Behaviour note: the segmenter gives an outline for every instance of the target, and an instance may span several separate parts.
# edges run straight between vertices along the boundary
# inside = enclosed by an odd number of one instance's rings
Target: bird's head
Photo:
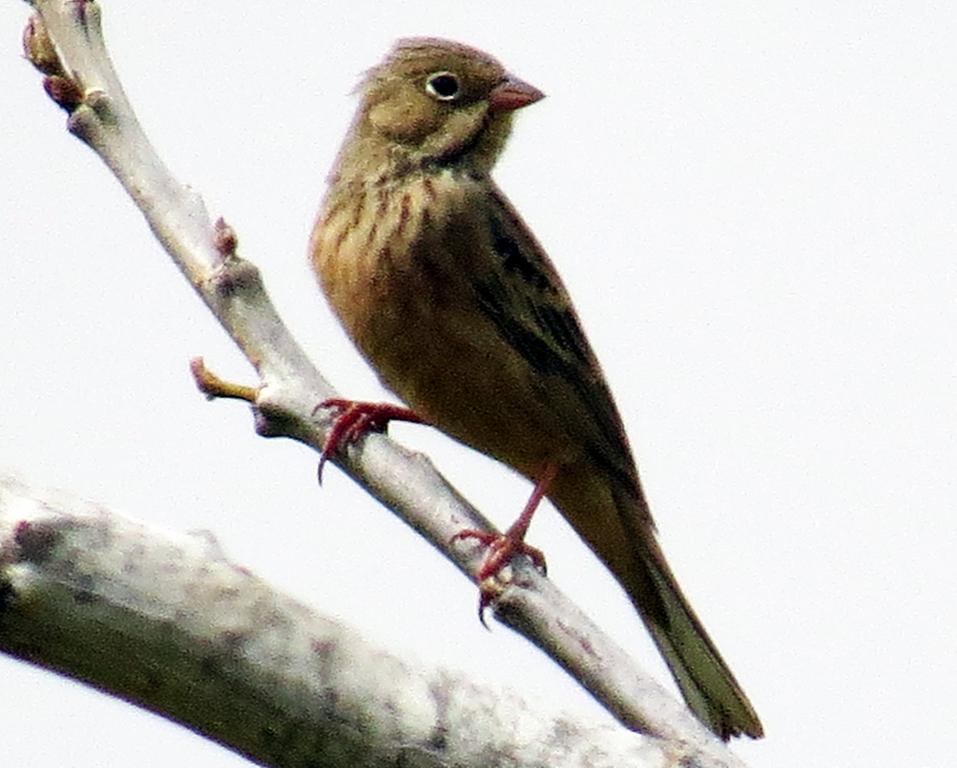
[[[360,87],[362,101],[339,164],[339,172],[367,177],[385,171],[400,173],[432,166],[460,166],[483,173],[492,167],[509,133],[513,111],[544,98],[541,91],[506,72],[500,63],[483,52],[461,44],[432,38],[412,38],[399,41],[381,64],[370,70]]]

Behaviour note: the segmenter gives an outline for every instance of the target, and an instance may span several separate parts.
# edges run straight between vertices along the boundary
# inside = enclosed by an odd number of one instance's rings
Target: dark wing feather
[[[482,187],[492,198],[485,208],[488,212],[487,230],[497,261],[476,283],[477,302],[502,338],[522,355],[539,375],[560,377],[574,395],[572,404],[555,403],[554,407],[561,410],[560,417],[570,424],[575,433],[586,436],[590,453],[594,460],[610,469],[637,497],[642,498],[637,474],[622,423],[596,358],[585,336],[569,296],[557,272],[541,247],[504,195],[487,180],[492,190]]]

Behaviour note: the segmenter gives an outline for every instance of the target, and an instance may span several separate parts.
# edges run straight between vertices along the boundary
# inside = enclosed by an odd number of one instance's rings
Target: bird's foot
[[[479,614],[480,621],[486,626],[483,612],[501,591],[497,586],[494,578],[509,562],[514,555],[523,554],[529,557],[533,563],[542,573],[546,572],[545,558],[542,551],[525,543],[524,539],[533,515],[539,504],[547,492],[559,469],[559,464],[550,462],[544,465],[530,497],[518,519],[502,534],[470,529],[460,531],[452,537],[451,542],[466,539],[476,539],[487,547],[486,553],[476,572],[475,577],[480,587]]]
[[[487,627],[484,616],[485,610],[500,593],[502,588],[496,586],[494,579],[515,555],[521,554],[530,558],[534,566],[543,573],[547,571],[545,557],[542,551],[525,543],[523,539],[513,534],[511,530],[503,534],[470,529],[465,529],[452,536],[451,542],[468,539],[475,539],[487,548],[486,552],[475,574],[475,578],[479,585],[479,598],[478,613],[480,621]]]
[[[387,403],[377,403],[351,400],[342,398],[330,398],[323,401],[314,409],[314,413],[323,408],[333,409],[338,412],[323,444],[316,475],[321,485],[322,473],[326,461],[347,445],[354,442],[369,432],[384,432],[390,421],[405,421],[422,423],[422,419],[413,411],[407,408]]]
[[[509,535],[510,531],[503,534],[470,529],[466,529],[456,533],[452,538],[452,542],[467,539],[475,539],[488,549],[476,573],[477,581],[482,582],[496,575],[509,561],[515,554],[522,554],[528,556],[536,567],[543,572],[546,570],[546,561],[542,551],[525,543],[521,538]]]

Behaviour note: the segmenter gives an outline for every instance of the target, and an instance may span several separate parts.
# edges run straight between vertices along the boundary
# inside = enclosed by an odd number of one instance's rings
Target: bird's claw
[[[391,420],[399,420],[421,422],[420,418],[413,412],[406,408],[386,403],[377,403],[351,400],[343,398],[329,398],[319,403],[313,411],[313,415],[321,409],[328,408],[337,411],[334,422],[324,441],[317,469],[317,479],[321,486],[323,469],[327,461],[345,446],[354,442],[369,432],[384,432]]]
[[[455,534],[451,540],[453,542],[466,539],[475,539],[488,549],[476,573],[476,578],[479,584],[496,575],[511,559],[515,554],[523,554],[530,558],[534,566],[544,573],[547,572],[545,556],[541,550],[526,543],[521,539],[503,534],[470,529],[466,529]]]
[[[481,623],[488,629],[484,616],[485,610],[501,592],[495,578],[508,563],[514,555],[521,554],[530,558],[534,566],[545,575],[547,571],[545,556],[542,551],[525,543],[522,539],[505,534],[467,529],[457,533],[451,538],[451,542],[468,539],[474,539],[487,548],[485,555],[475,574],[480,590],[478,612]]]

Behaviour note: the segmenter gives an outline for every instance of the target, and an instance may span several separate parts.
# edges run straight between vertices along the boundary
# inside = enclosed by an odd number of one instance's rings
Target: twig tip
[[[221,217],[216,220],[214,227],[214,240],[215,246],[219,254],[225,258],[235,257],[238,244],[238,238],[234,229]]]

